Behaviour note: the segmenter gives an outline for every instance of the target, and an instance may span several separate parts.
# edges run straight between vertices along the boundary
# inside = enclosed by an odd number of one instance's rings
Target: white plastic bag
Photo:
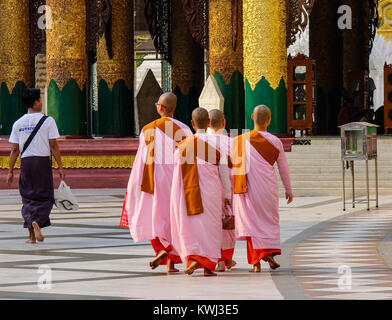
[[[57,191],[55,198],[55,204],[59,211],[63,213],[66,212],[77,211],[79,208],[78,202],[76,198],[72,193],[70,187],[62,180]]]

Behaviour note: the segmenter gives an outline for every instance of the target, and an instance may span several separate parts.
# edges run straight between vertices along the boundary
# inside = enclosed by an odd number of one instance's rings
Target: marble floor
[[[32,245],[25,243],[27,232],[22,226],[20,197],[17,191],[0,190],[0,299],[219,299],[377,299],[392,299],[392,197],[380,197],[380,209],[367,212],[362,206],[343,212],[340,197],[308,197],[296,198],[292,204],[286,205],[284,199],[280,199],[282,255],[276,258],[282,267],[272,272],[264,262],[261,274],[249,274],[246,258],[246,247],[244,242],[237,242],[234,258],[238,264],[232,271],[221,273],[215,278],[204,278],[199,270],[189,277],[182,273],[167,275],[163,266],[153,271],[147,266],[154,254],[149,243],[132,243],[128,230],[118,228],[125,189],[94,189],[88,190],[73,190],[80,203],[80,211],[75,213],[59,213],[55,208],[51,215],[52,226],[44,229],[45,242]]]

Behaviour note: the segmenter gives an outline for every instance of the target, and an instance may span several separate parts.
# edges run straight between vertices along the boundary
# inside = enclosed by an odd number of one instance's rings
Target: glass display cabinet
[[[316,115],[316,96],[315,61],[303,55],[298,55],[294,57],[289,56],[288,61],[288,80],[287,103],[287,120],[288,132],[295,135],[295,130],[301,130],[301,135],[305,130],[305,135],[311,135],[314,130]]]
[[[379,126],[370,123],[362,122],[354,122],[341,126],[341,140],[342,156],[342,160],[371,160],[377,157],[377,127]]]
[[[370,210],[370,201],[377,201],[376,202],[376,206],[378,209],[378,177],[377,154],[377,125],[365,122],[352,122],[339,127],[341,130],[341,151],[342,169],[343,191],[343,210],[345,211],[346,207],[345,192],[345,170],[349,168],[351,169],[352,183],[352,205],[355,209],[355,204],[364,202],[364,201],[355,201],[355,184],[354,161],[361,160],[366,160],[366,179],[367,203],[367,209]],[[370,200],[369,193],[369,174],[368,161],[371,160],[375,160],[376,199]]]

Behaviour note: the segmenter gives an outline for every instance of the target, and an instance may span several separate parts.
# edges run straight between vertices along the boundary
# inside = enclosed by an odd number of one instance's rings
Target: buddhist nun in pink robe
[[[217,109],[212,109],[214,110],[209,111],[210,127],[207,129],[207,133],[213,137],[209,138],[216,141],[215,143],[217,148],[221,154],[223,153],[228,155],[229,172],[231,188],[232,191],[232,187],[231,162],[230,156],[231,150],[231,146],[232,142],[225,129],[226,125],[225,117],[223,112]],[[233,257],[236,239],[235,238],[235,231],[222,229],[221,257],[218,262],[217,266],[216,271],[223,272],[226,270],[229,270],[237,264],[233,259]],[[226,195],[222,194],[223,200]]]
[[[174,267],[174,263],[182,263],[181,259],[172,247],[171,240],[170,217],[170,195],[174,166],[173,156],[176,144],[181,141],[192,133],[189,127],[177,120],[173,119],[173,115],[177,100],[176,96],[171,93],[165,93],[158,99],[157,110],[161,118],[146,125],[140,133],[139,146],[132,169],[123,208],[122,226],[128,222],[131,235],[135,242],[150,241],[157,257],[149,263],[152,270],[161,265],[167,264],[167,272],[175,272],[179,271]]]
[[[269,263],[270,268],[275,269],[280,266],[273,257],[281,254],[280,231],[278,207],[279,203],[277,178],[274,166],[276,162],[284,186],[288,203],[292,201],[292,194],[289,169],[282,143],[279,138],[267,132],[267,128],[271,121],[271,112],[267,106],[257,106],[254,110],[252,116],[255,130],[233,138],[233,151],[232,155],[233,169],[233,207],[235,218],[235,230],[237,240],[247,240],[248,263],[253,265],[251,272],[260,272],[260,261],[263,260]]]
[[[196,131],[195,135],[189,137],[179,144],[175,153],[175,166],[173,178],[171,197],[171,220],[172,242],[173,247],[187,263],[185,273],[190,275],[198,268],[204,268],[204,276],[216,275],[215,270],[216,264],[221,257],[222,227],[222,207],[231,205],[231,194],[227,160],[227,156],[219,152],[214,144],[216,139],[209,139],[209,135],[205,132],[209,123],[208,113],[206,109],[198,108],[192,112],[192,125]],[[221,199],[223,191],[225,195],[225,200]]]

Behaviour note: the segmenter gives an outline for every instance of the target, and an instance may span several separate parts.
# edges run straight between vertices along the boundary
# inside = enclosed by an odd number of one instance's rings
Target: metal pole
[[[355,208],[355,182],[354,165],[354,161],[352,161],[354,160],[350,161],[351,172],[352,178],[352,207]]]
[[[376,208],[378,208],[378,200],[379,196],[378,191],[378,160],[376,155],[375,160],[375,169],[376,185]]]
[[[370,204],[369,187],[369,175],[368,164],[368,160],[366,160],[366,180],[367,196],[367,209],[369,212],[370,208]]]
[[[342,161],[342,174],[343,190],[343,211],[346,211],[345,202],[345,163],[343,159]]]

